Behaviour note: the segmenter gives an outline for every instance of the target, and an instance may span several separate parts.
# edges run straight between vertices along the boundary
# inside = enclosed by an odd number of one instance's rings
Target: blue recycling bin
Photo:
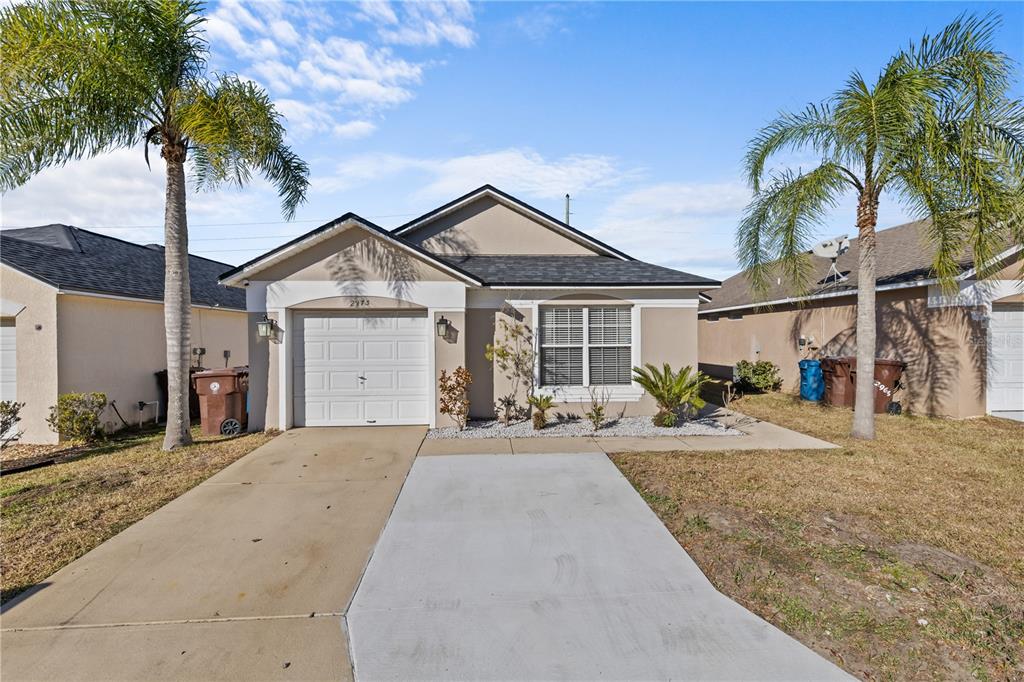
[[[806,359],[799,362],[800,374],[800,395],[802,399],[810,401],[819,401],[823,398],[825,390],[825,386],[822,369],[819,360]]]

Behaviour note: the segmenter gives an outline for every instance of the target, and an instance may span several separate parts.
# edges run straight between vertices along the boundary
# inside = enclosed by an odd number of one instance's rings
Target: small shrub
[[[91,393],[69,393],[58,396],[57,404],[51,407],[47,422],[52,430],[58,433],[61,440],[76,441],[90,443],[103,437],[103,429],[100,416],[107,404],[107,395],[98,391]]]
[[[584,416],[589,420],[595,431],[603,427],[607,419],[607,406],[610,399],[609,391],[603,388],[599,391],[594,388],[589,388],[590,400],[590,409],[584,412]]]
[[[764,360],[753,362],[742,360],[736,364],[735,376],[740,389],[745,391],[770,392],[780,390],[782,383],[779,367],[770,361]]]
[[[469,403],[468,394],[468,388],[472,383],[471,373],[463,367],[459,366],[449,375],[446,370],[442,370],[439,381],[440,397],[440,412],[447,415],[453,420],[460,431],[465,429],[468,418]]]
[[[652,421],[656,426],[665,427],[675,426],[681,416],[685,418],[691,412],[697,411],[707,403],[700,397],[702,387],[709,381],[708,377],[699,371],[695,372],[688,365],[677,372],[672,370],[669,364],[665,363],[661,369],[649,363],[642,368],[633,367],[634,379],[658,404],[658,411]]]
[[[17,425],[20,421],[20,411],[26,404],[13,401],[2,401],[0,404],[0,449],[6,448],[12,442],[18,439],[24,431],[17,429]]]
[[[547,423],[547,411],[553,407],[554,403],[553,397],[549,395],[530,395],[527,402],[535,409],[532,416],[533,429],[538,430],[543,429]]]

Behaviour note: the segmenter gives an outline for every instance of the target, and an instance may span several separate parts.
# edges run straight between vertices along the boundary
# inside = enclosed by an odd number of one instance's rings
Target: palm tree
[[[950,288],[961,271],[958,258],[969,246],[979,267],[1009,245],[1024,243],[1021,215],[1024,162],[1024,107],[1006,96],[1012,74],[1010,58],[994,49],[991,38],[1000,21],[991,15],[983,18],[960,17],[935,36],[926,36],[892,58],[872,84],[855,72],[829,100],[796,113],[784,113],[760,131],[751,143],[744,164],[754,195],[737,232],[737,252],[755,294],[764,295],[771,280],[782,276],[794,286],[796,295],[807,293],[810,268],[808,250],[816,228],[847,192],[855,195],[859,250],[856,330],[857,348],[856,406],[852,432],[856,438],[874,438],[873,377],[876,337],[875,305],[877,213],[883,193],[929,221],[927,239],[935,249],[933,271],[943,285]],[[766,170],[767,161],[782,151],[810,153],[821,160],[813,170]]]
[[[634,381],[644,389],[655,401],[658,407],[658,413],[651,419],[654,424],[661,427],[674,427],[681,413],[685,417],[703,408],[706,403],[700,396],[702,388],[710,379],[700,371],[694,372],[691,366],[684,367],[677,372],[673,371],[669,364],[665,362],[661,369],[649,362],[642,367],[633,367]]]
[[[284,217],[290,219],[304,198],[308,183],[308,167],[285,143],[281,118],[267,94],[258,86],[228,73],[207,77],[207,45],[202,31],[204,6],[196,0],[44,0],[0,9],[0,53],[4,54],[0,77],[0,190],[5,191],[23,184],[44,168],[142,143],[147,165],[149,145],[159,145],[166,172],[164,304],[169,396],[164,450],[191,443],[188,404],[191,302],[188,265],[185,170],[187,159],[197,188],[210,189],[223,184],[245,185],[254,170],[267,178],[280,193]]]

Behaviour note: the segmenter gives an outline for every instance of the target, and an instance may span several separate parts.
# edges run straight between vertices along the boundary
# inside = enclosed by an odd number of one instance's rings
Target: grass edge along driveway
[[[120,435],[76,453],[73,459],[49,467],[0,476],[0,544],[3,548],[0,564],[3,580],[1,600],[5,602],[48,577],[59,569],[208,478],[215,473],[273,438],[275,434],[253,433],[231,438],[204,436],[195,428],[192,445],[167,452],[161,451],[163,432],[153,430]],[[18,453],[4,452],[7,459]]]
[[[1020,679],[1024,674],[1024,430],[1019,423],[990,418],[959,421],[902,416],[879,416],[877,441],[856,441],[848,437],[852,411],[806,404],[787,394],[749,396],[729,406],[737,411],[839,444],[842,449],[827,451],[624,453],[611,457],[718,589],[854,674],[864,679]]]

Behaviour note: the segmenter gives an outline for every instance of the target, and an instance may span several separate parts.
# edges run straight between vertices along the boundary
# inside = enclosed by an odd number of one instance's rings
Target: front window
[[[631,308],[624,306],[545,307],[540,308],[540,382],[542,386],[588,386],[627,385],[631,384],[632,329]]]

